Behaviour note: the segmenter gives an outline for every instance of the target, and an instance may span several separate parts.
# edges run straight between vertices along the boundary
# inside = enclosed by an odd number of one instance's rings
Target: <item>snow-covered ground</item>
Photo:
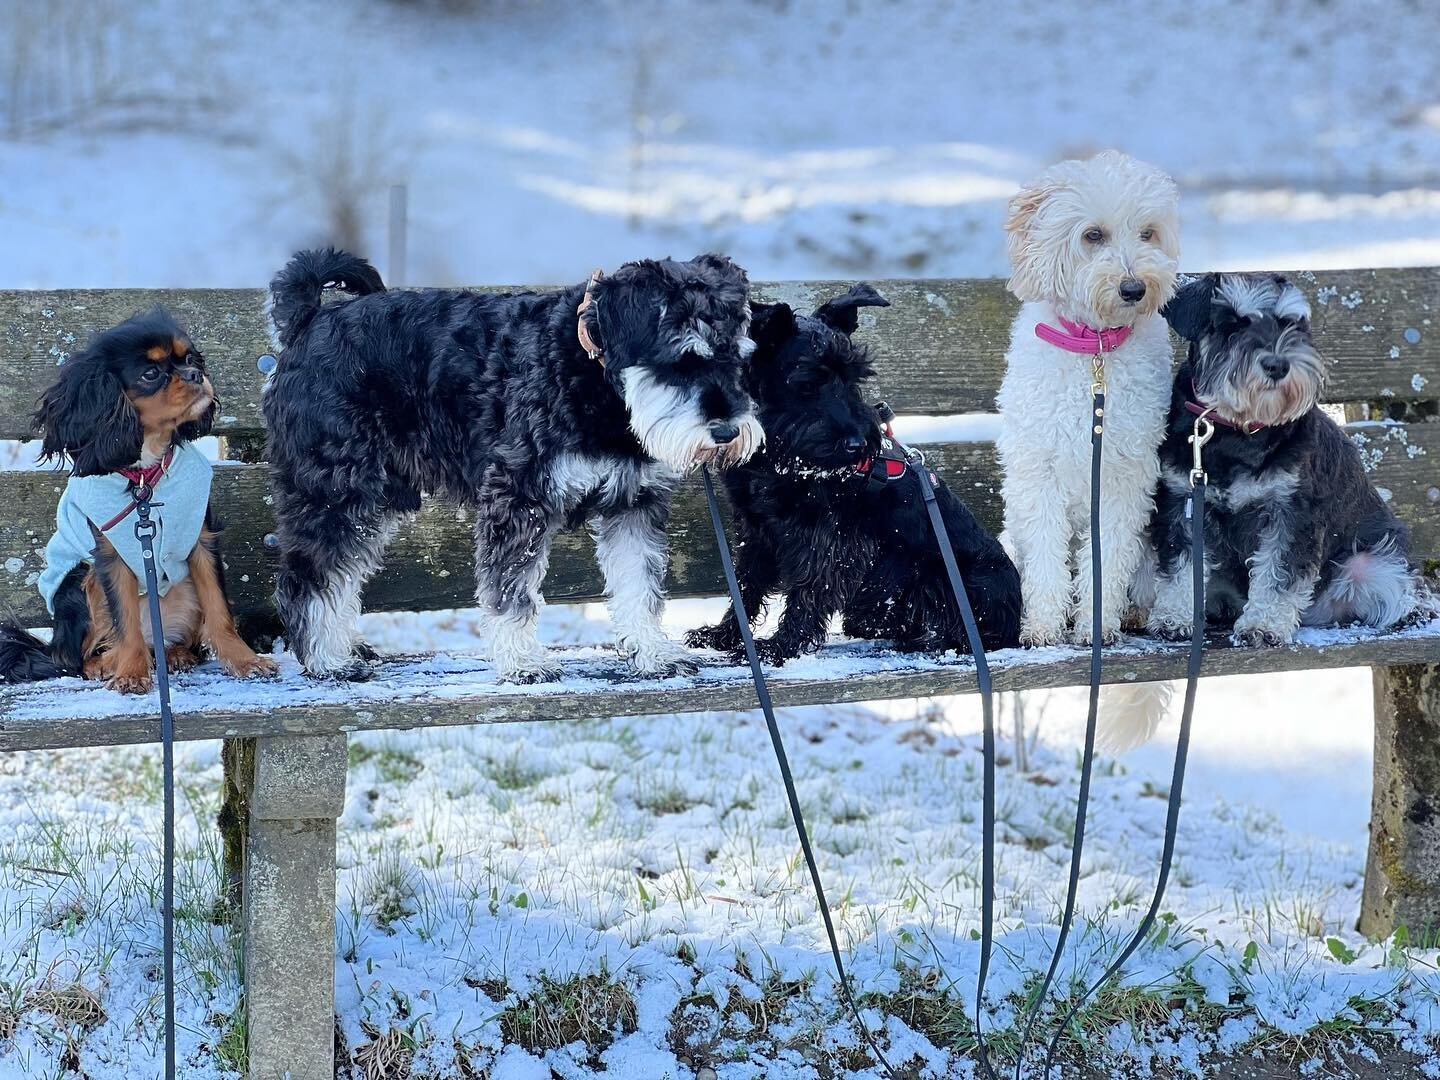
[[[727,249],[760,278],[1003,274],[1003,200],[1050,159],[1114,145],[1160,164],[1181,181],[1187,268],[1440,264],[1440,12],[1432,5],[1356,0],[1071,5],[799,0],[537,2],[252,0],[211,4],[57,0],[0,7],[0,287],[261,286],[297,245],[350,236],[385,269],[386,190],[409,187],[408,283],[558,281],[634,256]],[[344,1039],[360,1077],[541,1079],[870,1076],[834,995],[819,923],[758,717],[727,714],[356,736],[342,838],[336,968]],[[1436,953],[1355,936],[1369,805],[1371,716],[1367,672],[1338,671],[1203,683],[1177,865],[1162,930],[1085,1020],[1092,1062],[1131,1075],[1190,1075],[1227,1054],[1328,1073],[1327,1055],[1386,1031],[1419,1055],[1408,1067],[1439,1076]],[[978,703],[959,699],[787,711],[783,719],[836,915],[892,1056],[926,1077],[972,1076],[966,1012],[976,976]],[[158,754],[146,748],[0,756],[0,1077],[115,1079],[156,1073]],[[1007,737],[1000,789],[1002,931],[988,1019],[1001,1050],[1013,1049],[1014,996],[1046,961],[1065,879],[1082,694],[1060,691],[1025,698],[1025,754]],[[213,820],[221,772],[217,745],[182,747],[181,932],[185,1077],[234,1077],[244,1043],[234,939],[209,921],[222,879]],[[1155,867],[1174,718],[1150,745],[1098,768],[1078,932],[1060,978],[1065,990],[1132,929]],[[366,635],[394,651],[474,648],[474,613],[369,617]],[[605,639],[597,610],[554,609],[545,633],[572,645]],[[714,616],[713,602],[672,605],[676,628]],[[911,435],[954,434],[946,420]]]

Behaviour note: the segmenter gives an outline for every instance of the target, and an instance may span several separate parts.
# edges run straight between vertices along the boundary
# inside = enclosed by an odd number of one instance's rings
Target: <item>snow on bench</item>
[[[287,654],[275,682],[238,684],[208,665],[174,680],[178,739],[225,738],[226,790],[221,816],[227,870],[242,899],[248,1060],[254,1080],[332,1080],[334,1065],[335,820],[344,806],[348,731],[745,709],[756,703],[746,672],[713,655],[695,678],[637,682],[606,646],[562,647],[563,683],[524,687],[497,685],[485,660],[461,653],[386,658],[373,681],[357,686],[306,681]],[[0,439],[27,439],[35,398],[75,343],[145,307],[161,303],[177,311],[205,350],[222,408],[216,429],[226,467],[216,471],[214,502],[227,527],[223,542],[232,601],[243,632],[264,646],[279,632],[271,599],[275,553],[260,420],[261,356],[269,351],[261,290],[67,290],[0,293]],[[1440,619],[1384,635],[1355,629],[1304,632],[1292,648],[1242,649],[1217,636],[1205,657],[1205,675],[1370,665],[1375,685],[1376,744],[1372,836],[1360,925],[1368,935],[1440,924]],[[1333,363],[1326,401],[1344,405],[1372,480],[1412,531],[1416,556],[1433,571],[1440,563],[1440,427],[1433,422],[1440,379],[1440,268],[1303,272],[1292,276],[1311,297],[1317,342]],[[859,336],[871,346],[879,373],[875,390],[904,416],[943,417],[992,411],[1015,304],[999,279],[876,281],[893,306],[862,314]],[[781,705],[822,704],[974,692],[974,668],[969,658],[898,655],[872,643],[837,642],[774,673],[773,693]],[[72,679],[41,686],[0,690],[0,751],[155,742],[159,727],[152,697],[127,697]],[[468,605],[473,591],[471,521],[442,500],[430,500],[397,539],[363,597],[367,611],[426,611]],[[0,609],[31,626],[47,618],[34,588],[64,477],[52,472],[19,468],[0,471]],[[694,484],[677,497],[670,529],[672,597],[718,596],[725,591],[707,517]],[[925,445],[927,456],[991,530],[1000,525],[999,475],[992,442],[973,438]],[[1085,685],[1089,653],[1073,647],[999,653],[991,658],[998,690]],[[553,603],[597,600],[602,594],[587,535],[571,531],[557,538],[543,592]],[[1106,681],[1142,681],[1183,677],[1185,646],[1129,637],[1106,651]],[[758,283],[759,296],[811,309],[848,282]]]

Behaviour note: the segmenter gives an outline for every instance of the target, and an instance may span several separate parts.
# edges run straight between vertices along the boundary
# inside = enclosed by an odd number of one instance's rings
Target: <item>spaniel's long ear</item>
[[[140,457],[143,437],[140,419],[125,394],[123,386],[100,356],[89,351],[75,356],[62,365],[58,379],[40,397],[34,419],[42,438],[42,458],[48,461],[69,455],[73,473],[78,476],[102,474],[131,465]]]
[[[1195,341],[1202,337],[1212,324],[1214,299],[1219,282],[1218,274],[1210,273],[1195,279],[1182,286],[1162,309],[1161,313],[1179,336],[1188,340]]]
[[[891,303],[867,282],[860,282],[850,288],[846,293],[828,300],[815,311],[814,316],[834,328],[848,335],[853,334],[858,326],[859,308],[870,306],[888,307]]]
[[[751,323],[749,335],[756,343],[755,358],[762,359],[773,357],[781,344],[796,332],[797,326],[793,309],[786,302],[768,303],[751,301]]]

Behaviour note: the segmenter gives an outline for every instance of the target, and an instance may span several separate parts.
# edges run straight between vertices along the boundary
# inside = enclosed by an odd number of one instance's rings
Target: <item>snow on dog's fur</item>
[[[1102,633],[1107,640],[1118,634],[1130,580],[1140,561],[1158,473],[1156,450],[1163,435],[1170,386],[1171,346],[1166,324],[1158,311],[1174,292],[1178,254],[1177,192],[1172,180],[1158,170],[1112,150],[1090,159],[1060,162],[1011,199],[1005,226],[1013,272],[1008,286],[1024,303],[1014,323],[998,405],[1003,417],[998,446],[1004,474],[1005,542],[1020,570],[1024,594],[1023,643],[1037,646],[1062,641],[1073,624],[1073,639],[1087,644],[1091,636],[1091,559],[1089,545],[1092,357],[1063,349],[1036,336],[1037,324],[1057,325],[1061,318],[1095,329],[1129,327],[1130,335],[1104,357],[1106,392],[1101,483]]]

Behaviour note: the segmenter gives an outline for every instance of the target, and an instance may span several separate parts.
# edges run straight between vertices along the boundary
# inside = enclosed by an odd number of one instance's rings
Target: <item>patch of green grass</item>
[[[376,747],[352,741],[347,750],[348,763],[352,767],[367,763],[372,764],[377,779],[384,783],[404,784],[414,780],[425,768],[419,756],[406,751],[384,745]]]
[[[247,1035],[247,1015],[243,998],[231,1015],[217,1014],[209,1018],[212,1025],[221,1029],[220,1037],[216,1040],[213,1051],[217,1062],[222,1068],[236,1072],[242,1077],[246,1075],[248,1070]]]
[[[534,989],[503,1010],[498,1018],[505,1043],[514,1043],[537,1055],[577,1042],[583,1043],[589,1052],[591,1063],[598,1066],[600,1056],[613,1042],[616,1034],[627,1035],[637,1030],[638,1018],[634,998],[626,987],[612,980],[608,972],[602,971],[558,981],[542,975]]]

